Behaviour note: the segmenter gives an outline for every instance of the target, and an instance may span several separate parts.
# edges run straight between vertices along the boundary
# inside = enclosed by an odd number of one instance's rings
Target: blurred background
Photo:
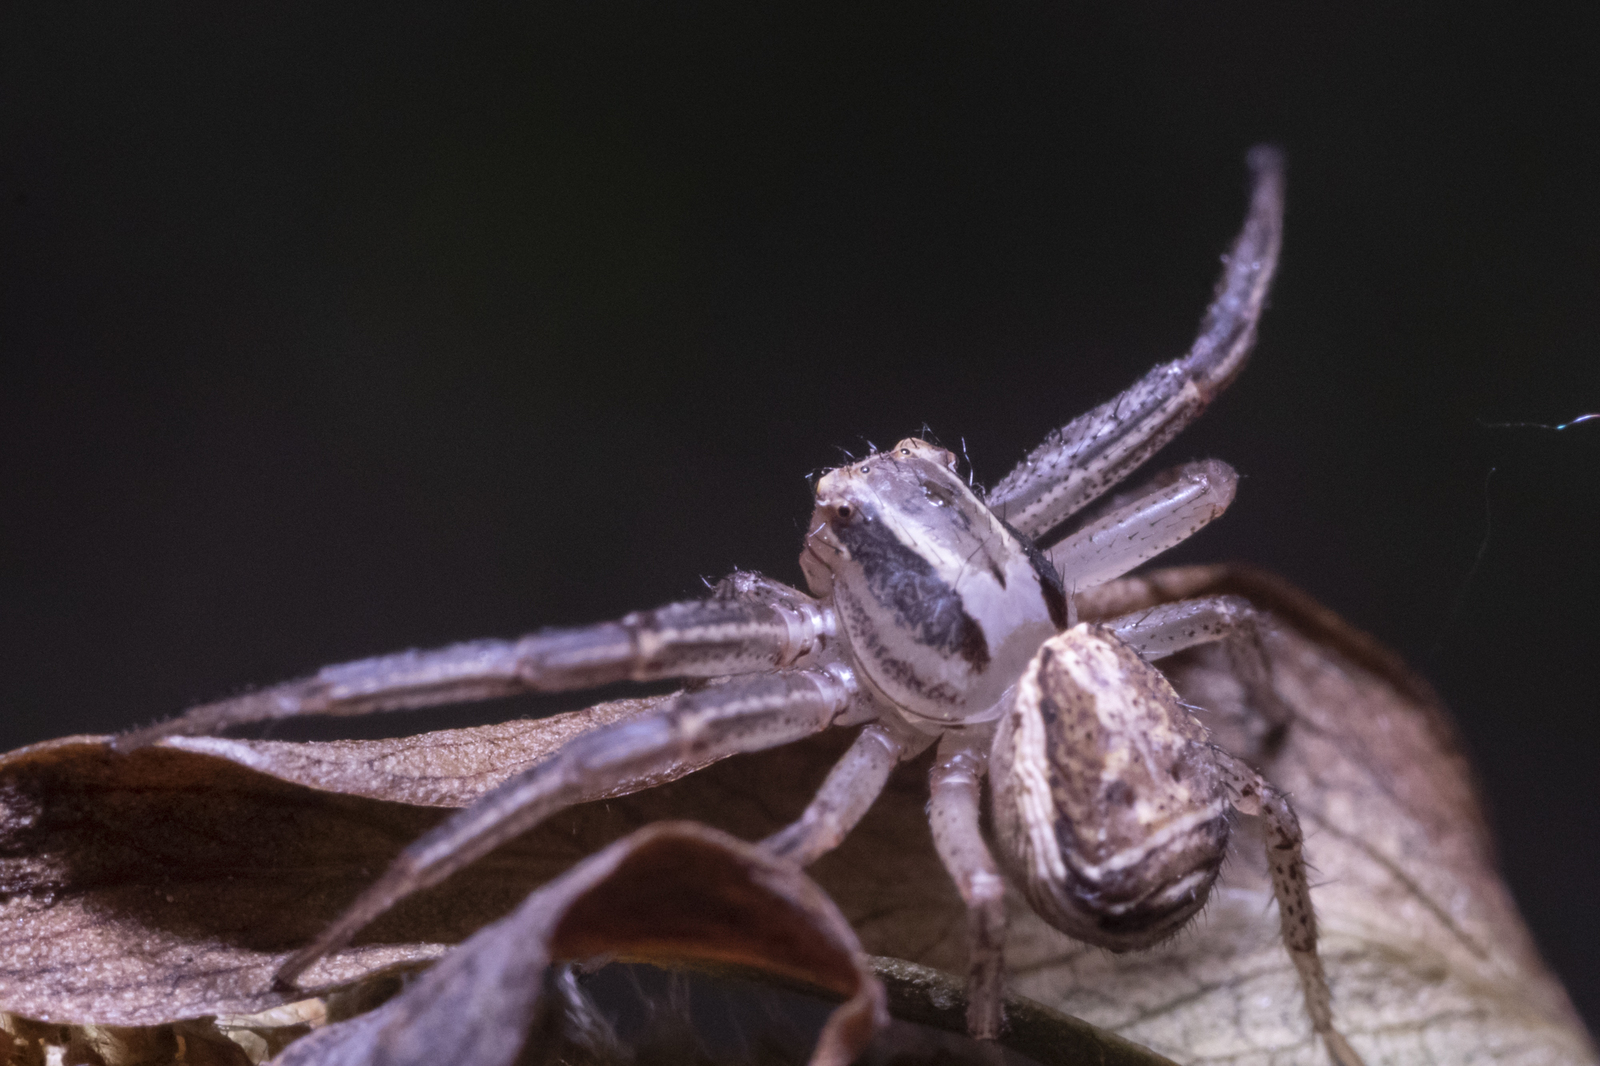
[[[1600,422],[1547,430],[1600,407],[1600,149],[1597,12],[1548,6],[1267,4],[774,7],[621,4],[523,9],[404,2],[384,5],[12,5],[0,19],[0,748],[149,721],[194,703],[362,655],[603,618],[690,595],[738,565],[794,582],[812,472],[919,431],[968,454],[979,479],[991,484],[1048,431],[1187,347],[1244,208],[1245,149],[1272,140],[1291,160],[1284,265],[1251,368],[1158,462],[1218,456],[1246,475],[1236,505],[1170,560],[1242,560],[1278,571],[1405,655],[1453,706],[1484,783],[1510,886],[1593,1030],[1600,1019],[1600,805],[1594,801],[1600,713],[1591,667],[1600,648]],[[552,705],[518,702],[345,725],[346,732],[400,732],[536,712]]]

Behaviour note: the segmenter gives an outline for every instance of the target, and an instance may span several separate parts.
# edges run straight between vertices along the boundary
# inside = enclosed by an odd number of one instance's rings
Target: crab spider
[[[1127,476],[1198,415],[1244,366],[1273,274],[1281,237],[1284,165],[1273,149],[1251,152],[1252,202],[1196,341],[1187,356],[1156,367],[1122,393],[1053,433],[989,493],[972,490],[950,452],[915,438],[822,475],[800,562],[810,594],[754,574],[735,573],[708,598],[632,614],[614,622],[326,666],[313,676],[208,705],[114,741],[119,750],[248,722],[310,714],[357,714],[535,692],[573,690],[622,680],[721,679],[683,690],[655,712],[585,733],[416,840],[322,935],[287,959],[277,977],[285,985],[403,897],[434,884],[566,806],[643,787],[736,753],[776,747],[835,726],[861,729],[799,819],[764,842],[772,852],[806,865],[837,845],[873,803],[896,765],[935,746],[928,811],[938,852],[967,905],[970,943],[968,1027],[976,1037],[995,1038],[1002,1029],[1003,867],[1041,917],[1070,936],[1116,951],[1146,947],[1172,934],[1204,904],[1225,855],[1232,810],[1264,818],[1284,943],[1298,971],[1310,1020],[1337,1064],[1361,1062],[1333,1025],[1295,814],[1281,791],[1217,746],[1150,661],[1202,642],[1223,641],[1256,710],[1281,727],[1288,714],[1273,690],[1251,606],[1234,596],[1184,600],[1098,625],[1074,624],[1072,594],[1120,576],[1183,540],[1224,511],[1235,493],[1235,473],[1218,460],[1187,464],[1112,502],[1066,537],[1050,534]],[[989,778],[996,849],[979,829],[982,780]]]

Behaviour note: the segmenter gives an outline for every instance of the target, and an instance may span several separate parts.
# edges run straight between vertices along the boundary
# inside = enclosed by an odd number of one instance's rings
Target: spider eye
[[[869,473],[871,469],[869,465],[862,465],[859,469],[860,473],[864,474]]]
[[[853,512],[852,507],[847,503],[841,503],[836,508],[836,514],[841,518],[849,518]]]
[[[909,457],[911,453],[909,448],[901,448],[900,451],[900,455]]]

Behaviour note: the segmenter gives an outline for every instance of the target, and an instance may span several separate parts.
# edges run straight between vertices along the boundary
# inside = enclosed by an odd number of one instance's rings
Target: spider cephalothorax
[[[1251,606],[1227,595],[1174,602],[1095,625],[1073,625],[1075,592],[1112,580],[1181,541],[1222,512],[1234,496],[1235,474],[1217,460],[1186,464],[1112,500],[1066,535],[1052,535],[1171,439],[1239,372],[1250,350],[1278,254],[1282,216],[1282,161],[1271,149],[1254,150],[1251,208],[1192,350],[1054,433],[986,495],[962,481],[952,453],[915,438],[821,476],[801,561],[811,595],[755,574],[736,573],[709,598],[632,614],[616,622],[338,664],[305,679],[206,706],[114,742],[122,751],[168,736],[299,714],[354,714],[534,691],[570,690],[622,680],[722,678],[721,683],[690,686],[656,710],[585,733],[416,840],[316,941],[288,957],[278,975],[287,984],[401,898],[437,882],[565,806],[666,780],[735,753],[775,747],[834,726],[863,728],[798,820],[764,842],[773,853],[805,865],[835,846],[873,803],[895,766],[935,745],[928,810],[935,843],[969,910],[969,1028],[983,1038],[1001,1031],[1004,880],[980,824],[982,779],[989,777],[1000,858],[1039,915],[1068,934],[1115,951],[1147,946],[1170,934],[1202,906],[1224,856],[1231,809],[1264,818],[1284,942],[1298,970],[1313,1025],[1340,1066],[1361,1061],[1333,1027],[1295,816],[1284,797],[1242,761],[1219,749],[1149,661],[1204,642],[1222,641],[1255,710],[1280,729],[1288,716],[1273,689]]]
[[[958,476],[952,452],[910,438],[864,461],[827,472],[817,483],[817,502],[801,562],[813,595],[833,600],[841,638],[847,642],[861,682],[881,703],[895,707],[912,726],[937,732],[941,727],[986,721],[998,716],[1000,698],[1043,642],[1066,625],[1067,607],[1060,577],[1033,544],[1010,529]]]

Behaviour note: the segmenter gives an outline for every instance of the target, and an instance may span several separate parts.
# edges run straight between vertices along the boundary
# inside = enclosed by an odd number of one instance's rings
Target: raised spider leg
[[[778,747],[828,728],[849,705],[857,692],[853,676],[842,665],[825,669],[784,671],[764,676],[738,678],[704,689],[682,692],[658,712],[591,731],[572,740],[549,758],[511,778],[407,846],[383,875],[363,892],[318,938],[289,957],[276,974],[277,984],[287,986],[320,957],[347,944],[358,931],[403,898],[440,881],[562,809],[576,803],[639,790],[734,754]]]
[[[867,725],[833,768],[799,819],[762,841],[762,846],[772,853],[806,867],[839,845],[880,795],[896,765],[926,749],[933,739],[889,729],[879,722]]]
[[[1333,1026],[1330,991],[1317,949],[1317,930],[1303,854],[1304,836],[1295,813],[1284,794],[1227,751],[1212,746],[1217,765],[1234,806],[1242,813],[1263,818],[1268,826],[1267,855],[1275,897],[1279,906],[1281,937],[1300,978],[1307,1012],[1337,1066],[1363,1066],[1363,1060]]]
[[[1238,476],[1229,465],[1216,459],[1185,464],[1161,474],[1116,502],[1107,512],[1045,552],[1046,559],[1057,569],[1068,592],[1090,588],[1114,579],[1185,540],[1224,512],[1235,496]]]
[[[1219,641],[1227,652],[1232,673],[1243,686],[1251,708],[1268,723],[1267,744],[1288,725],[1293,715],[1273,686],[1270,667],[1260,635],[1267,618],[1241,595],[1215,595],[1177,601],[1116,617],[1103,623],[1148,660],[1160,659],[1190,647]]]
[[[944,735],[930,777],[931,798],[927,809],[937,852],[966,904],[969,944],[967,1026],[970,1034],[977,1039],[997,1039],[1003,1025],[1003,949],[1006,927],[1003,880],[980,828],[981,780],[984,774],[992,731],[979,729],[967,737],[953,731]]]
[[[1246,222],[1226,259],[1225,269],[1196,339],[1186,357],[1155,367],[1126,391],[1051,434],[989,493],[989,507],[1023,534],[1037,539],[1116,483],[1152,455],[1199,414],[1241,369],[1255,341],[1256,328],[1276,265],[1282,232],[1284,160],[1277,150],[1258,146],[1247,157],[1254,181]]]
[[[324,667],[313,676],[193,708],[176,718],[115,738],[112,747],[127,752],[169,736],[213,733],[232,725],[304,715],[353,715],[494,698],[526,692],[570,691],[622,680],[644,681],[672,677],[702,678],[778,670],[827,645],[834,633],[833,614],[811,597],[758,575],[737,572],[719,585],[716,596],[631,614],[618,621],[565,629],[549,629],[514,640],[479,640],[426,651],[412,651]]]

